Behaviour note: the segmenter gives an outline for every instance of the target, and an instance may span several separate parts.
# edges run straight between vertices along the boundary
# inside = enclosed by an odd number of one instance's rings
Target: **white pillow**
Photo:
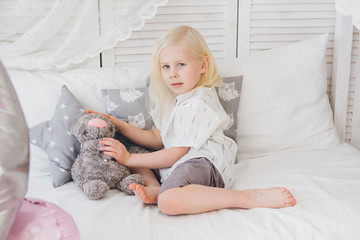
[[[325,52],[329,35],[325,34],[315,38],[295,43],[282,47],[273,49],[252,55],[245,59],[238,59],[224,63],[219,68],[222,76],[233,76],[240,75],[244,76],[242,92],[238,114],[238,159],[263,156],[274,152],[292,149],[303,150],[323,149],[335,147],[339,141],[333,122],[332,113],[326,92],[327,86],[327,77]]]

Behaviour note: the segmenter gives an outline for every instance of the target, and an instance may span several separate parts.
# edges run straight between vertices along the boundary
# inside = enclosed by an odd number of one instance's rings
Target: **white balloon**
[[[18,99],[15,91],[7,73],[1,62],[0,63],[0,240],[5,239],[7,236],[14,221],[18,210],[24,198],[27,188],[28,171],[29,161],[29,131]]]

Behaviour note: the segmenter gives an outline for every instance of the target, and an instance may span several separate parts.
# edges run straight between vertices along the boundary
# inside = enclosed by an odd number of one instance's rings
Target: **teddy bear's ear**
[[[74,123],[70,128],[70,131],[72,135],[76,135],[76,125],[78,124]]]
[[[70,128],[71,135],[72,133],[74,136],[74,126],[73,124]]]

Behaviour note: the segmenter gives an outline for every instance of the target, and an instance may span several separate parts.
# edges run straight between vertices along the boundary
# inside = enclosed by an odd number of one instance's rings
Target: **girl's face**
[[[193,57],[186,49],[183,44],[179,44],[175,45],[172,45],[166,48],[161,52],[160,57],[160,64],[162,76],[163,80],[169,89],[177,95],[183,94],[188,92],[193,89],[200,79],[201,75],[206,72],[207,66],[207,59],[205,56],[201,62],[200,62]]]

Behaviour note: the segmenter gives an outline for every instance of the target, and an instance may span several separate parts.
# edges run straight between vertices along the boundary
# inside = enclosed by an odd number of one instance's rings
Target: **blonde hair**
[[[201,87],[208,87],[221,86],[222,80],[220,76],[213,56],[201,34],[193,28],[188,26],[178,26],[169,30],[156,41],[153,48],[151,72],[150,93],[155,105],[154,109],[157,114],[163,115],[164,108],[163,107],[168,97],[175,97],[164,83],[161,72],[160,59],[160,55],[165,48],[177,44],[183,44],[195,60],[202,61],[206,57],[208,62],[206,71],[201,75],[200,79],[194,88]]]

